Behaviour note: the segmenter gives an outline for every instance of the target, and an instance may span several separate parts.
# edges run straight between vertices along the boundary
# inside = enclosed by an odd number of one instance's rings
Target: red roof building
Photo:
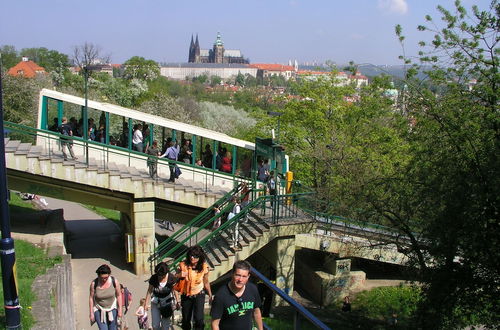
[[[16,65],[8,70],[7,74],[11,75],[12,76],[22,76],[28,78],[33,78],[41,74],[47,74],[47,73],[44,68],[38,65],[34,62],[29,60],[27,57],[23,57],[22,61],[20,62]]]
[[[287,80],[292,77],[295,72],[295,68],[289,65],[275,64],[267,64],[261,63],[263,64],[250,64],[249,67],[256,68],[258,69],[257,76],[263,77],[268,77],[274,75],[280,76],[284,76]]]

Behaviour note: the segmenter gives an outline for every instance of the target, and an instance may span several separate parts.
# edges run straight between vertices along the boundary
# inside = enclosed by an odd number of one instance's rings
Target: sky
[[[400,24],[406,37],[405,44],[405,54],[417,54],[419,40],[431,40],[432,34],[417,31],[417,26],[425,23],[425,15],[430,14],[438,23],[440,16],[436,8],[438,4],[448,9],[453,9],[454,0],[254,0],[250,1],[232,0],[194,0],[188,1],[162,0],[0,0],[0,45],[13,45],[19,52],[22,48],[45,47],[72,56],[74,47],[89,42],[99,46],[104,54],[110,55],[112,63],[122,63],[133,56],[140,56],[160,62],[187,62],[190,39],[192,35],[198,34],[201,48],[211,48],[219,31],[226,49],[238,49],[253,63],[286,63],[290,60],[296,60],[300,63],[321,63],[328,60],[338,64],[345,64],[352,60],[358,64],[393,65],[401,63],[398,57],[403,51],[395,35],[395,25]],[[466,9],[475,4],[484,10],[489,7],[491,0],[461,0]]]

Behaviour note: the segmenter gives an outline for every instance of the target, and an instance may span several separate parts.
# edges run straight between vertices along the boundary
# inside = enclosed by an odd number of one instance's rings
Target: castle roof
[[[293,66],[278,64],[266,64],[263,63],[259,64],[251,64],[250,67],[253,67],[261,70],[272,71],[277,71],[281,72],[288,71],[295,71],[295,69]]]

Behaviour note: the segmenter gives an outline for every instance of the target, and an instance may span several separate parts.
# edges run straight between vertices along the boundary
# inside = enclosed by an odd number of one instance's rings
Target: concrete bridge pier
[[[273,241],[276,253],[274,263],[276,271],[276,286],[288,294],[292,296],[294,282],[295,260],[295,235],[290,237],[286,237],[278,238]],[[281,298],[276,296],[274,303],[275,306],[286,305]]]
[[[133,250],[134,270],[136,275],[142,275],[150,273],[150,268],[148,258],[154,249],[155,233],[154,221],[155,215],[155,203],[152,201],[148,201],[134,200],[131,204],[130,216],[131,220],[131,230],[133,237]]]

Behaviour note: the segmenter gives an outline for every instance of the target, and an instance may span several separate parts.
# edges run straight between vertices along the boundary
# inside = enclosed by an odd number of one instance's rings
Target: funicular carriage
[[[72,141],[75,154],[81,161],[100,166],[124,166],[145,169],[148,156],[144,153],[133,150],[132,139],[135,125],[143,125],[144,145],[150,145],[156,140],[161,151],[166,150],[169,139],[180,143],[189,139],[192,145],[189,163],[177,160],[182,172],[182,178],[194,181],[206,188],[216,186],[232,189],[235,181],[255,181],[258,164],[262,158],[271,158],[271,166],[277,169],[279,173],[285,173],[288,169],[288,158],[282,153],[279,158],[265,146],[256,148],[255,143],[231,137],[222,133],[107,103],[95,101],[47,89],[43,89],[40,93],[37,128],[46,131],[46,135],[38,134],[36,143],[57,152],[62,146],[51,137],[51,131],[56,131],[65,116],[75,128]],[[231,170],[225,173],[218,168],[218,157],[222,158],[225,152],[230,152]],[[168,160],[159,158],[158,176],[167,180],[169,176]],[[196,165],[196,160],[202,160],[203,166]],[[207,149],[211,152],[212,157],[208,157]]]

